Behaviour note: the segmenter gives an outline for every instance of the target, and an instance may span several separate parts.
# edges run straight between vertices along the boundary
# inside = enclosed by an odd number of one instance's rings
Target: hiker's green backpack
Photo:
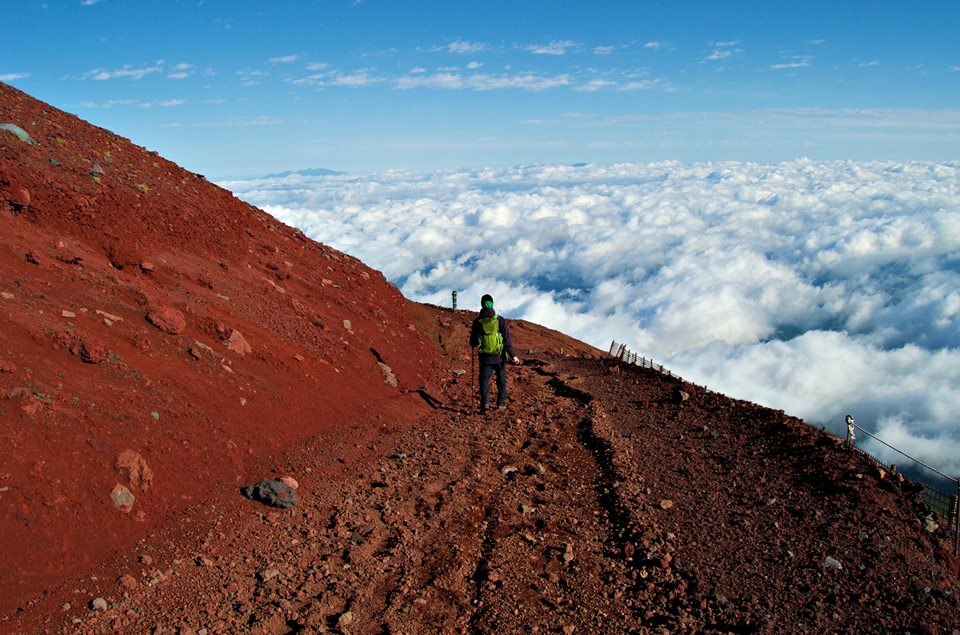
[[[503,338],[499,328],[499,318],[495,315],[487,318],[480,318],[481,333],[479,339],[479,353],[499,355],[503,353]]]

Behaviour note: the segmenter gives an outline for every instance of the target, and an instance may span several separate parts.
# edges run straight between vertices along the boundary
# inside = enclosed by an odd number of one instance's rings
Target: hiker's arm
[[[479,344],[479,337],[478,322],[474,321],[471,326],[471,329],[469,339],[469,344],[471,348],[476,348]]]
[[[501,317],[500,326],[502,327],[502,331],[504,342],[504,347],[509,360],[518,365],[520,362],[514,351],[506,320]]]

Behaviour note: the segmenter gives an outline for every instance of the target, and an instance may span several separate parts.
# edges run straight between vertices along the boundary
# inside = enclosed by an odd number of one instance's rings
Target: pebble
[[[562,560],[564,564],[568,564],[574,560],[573,548],[571,543],[566,543],[565,545],[564,552],[562,556]]]
[[[660,501],[659,505],[662,509],[666,510],[671,508],[674,504],[672,500],[666,499],[664,499]]]
[[[270,568],[265,570],[258,573],[258,577],[261,581],[265,582],[270,580],[280,575],[280,571],[275,568]]]
[[[829,556],[827,556],[824,561],[824,565],[830,568],[838,570],[842,570],[842,564],[837,560]]]
[[[106,611],[108,607],[107,601],[103,597],[99,597],[94,599],[90,601],[90,609],[96,611]]]
[[[347,611],[342,614],[338,617],[337,623],[338,627],[342,627],[350,625],[354,621],[354,616],[351,611]]]

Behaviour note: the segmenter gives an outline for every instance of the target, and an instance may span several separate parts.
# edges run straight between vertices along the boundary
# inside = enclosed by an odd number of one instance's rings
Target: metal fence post
[[[455,312],[457,311],[457,291],[453,289],[452,294],[452,311]]]
[[[957,480],[957,495],[953,499],[953,515],[955,534],[955,548],[954,552],[955,558],[958,556],[958,552],[960,552],[960,477]]]

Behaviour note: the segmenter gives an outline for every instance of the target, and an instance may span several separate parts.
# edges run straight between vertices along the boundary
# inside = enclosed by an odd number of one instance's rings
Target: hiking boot
[[[487,406],[481,406],[479,410],[479,414],[487,414],[488,410]]]
[[[507,407],[505,403],[502,403],[497,405],[497,409],[500,411],[504,411],[508,408]]]

